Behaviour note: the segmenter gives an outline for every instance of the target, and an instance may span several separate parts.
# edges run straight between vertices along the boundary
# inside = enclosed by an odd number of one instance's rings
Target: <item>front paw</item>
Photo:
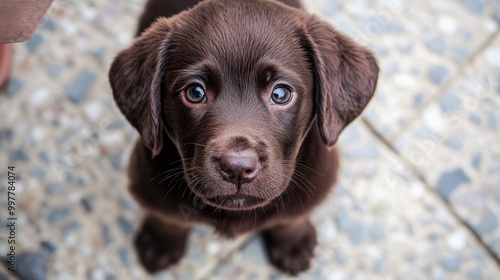
[[[296,275],[303,271],[309,269],[311,260],[314,255],[314,250],[317,244],[316,237],[316,233],[314,228],[308,221],[300,231],[301,232],[298,236],[293,234],[286,236],[274,236],[272,233],[264,232],[264,237],[267,253],[270,260],[276,267],[283,271],[292,275]]]
[[[176,235],[170,234],[159,229],[149,221],[146,221],[142,227],[135,240],[134,245],[140,261],[145,269],[150,273],[154,273],[164,269],[178,262],[184,254],[186,249],[187,233],[175,234]]]

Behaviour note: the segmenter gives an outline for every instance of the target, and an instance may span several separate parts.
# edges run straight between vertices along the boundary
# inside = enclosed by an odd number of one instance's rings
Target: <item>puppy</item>
[[[130,190],[137,201],[148,212],[134,244],[140,260],[148,272],[155,272],[178,262],[185,252],[189,230],[195,222],[211,225],[221,236],[232,237],[248,232],[262,232],[269,260],[277,267],[288,274],[296,274],[308,268],[316,246],[316,232],[309,219],[312,210],[326,198],[337,178],[338,156],[333,147],[341,131],[362,112],[374,93],[379,72],[375,57],[367,50],[333,29],[330,25],[302,11],[297,1],[244,0],[170,1],[150,0],[140,20],[137,38],[129,48],[119,53],[112,64],[109,77],[116,103],[129,122],[137,129],[142,138],[136,145],[129,164]]]

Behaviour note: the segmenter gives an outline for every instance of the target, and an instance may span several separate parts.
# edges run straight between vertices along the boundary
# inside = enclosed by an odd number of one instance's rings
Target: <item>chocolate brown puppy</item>
[[[325,199],[335,183],[339,160],[334,146],[341,131],[362,112],[374,93],[378,75],[377,62],[371,53],[334,29],[327,23],[302,11],[298,1],[234,0],[180,1],[150,0],[140,21],[137,38],[129,48],[119,53],[112,64],[109,75],[114,97],[121,111],[141,135],[141,140],[137,142],[129,165],[130,191],[148,214],[134,243],[141,262],[148,271],[155,272],[177,262],[184,254],[190,228],[197,223],[212,225],[221,236],[233,237],[246,232],[262,233],[270,261],[284,272],[295,274],[308,268],[316,246],[316,232],[309,219],[312,210]]]

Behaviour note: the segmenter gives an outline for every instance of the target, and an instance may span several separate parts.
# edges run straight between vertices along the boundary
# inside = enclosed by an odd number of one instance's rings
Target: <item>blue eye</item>
[[[285,87],[276,87],[273,91],[271,97],[271,102],[272,104],[281,105],[285,105],[289,103],[291,101],[292,97],[292,91]]]
[[[186,92],[186,98],[189,102],[194,103],[199,103],[206,102],[206,94],[204,89],[199,85],[195,85],[190,87],[189,87]]]

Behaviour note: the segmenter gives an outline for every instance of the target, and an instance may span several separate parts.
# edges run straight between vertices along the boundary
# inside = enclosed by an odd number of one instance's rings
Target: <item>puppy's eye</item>
[[[271,102],[272,104],[281,105],[285,105],[289,103],[291,101],[292,97],[292,92],[288,88],[280,86],[277,86],[273,91],[271,97]]]
[[[190,87],[186,90],[186,98],[189,102],[194,103],[199,103],[206,102],[206,94],[204,89],[199,85],[195,85]]]

